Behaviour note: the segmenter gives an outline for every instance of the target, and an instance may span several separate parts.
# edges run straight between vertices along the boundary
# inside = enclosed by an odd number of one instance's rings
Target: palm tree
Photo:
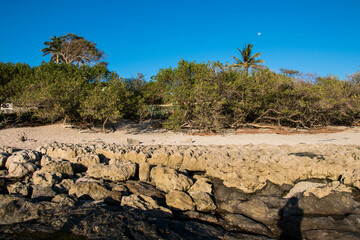
[[[261,59],[256,60],[261,54],[262,53],[257,53],[252,56],[251,57],[251,53],[253,45],[251,44],[244,44],[243,50],[240,50],[238,47],[238,51],[241,53],[242,59],[242,60],[239,59],[233,56],[232,56],[236,61],[236,63],[229,66],[231,67],[244,68],[244,69],[247,75],[248,74],[248,70],[249,68],[260,69],[265,67],[262,65],[258,65],[258,63],[263,63],[265,62]]]
[[[59,63],[61,61],[60,57],[60,53],[62,49],[63,39],[63,37],[59,37],[53,36],[55,37],[50,37],[50,40],[52,41],[45,42],[44,45],[48,46],[48,47],[41,50],[43,52],[43,56],[50,54],[51,56],[51,61],[56,61],[56,63]]]

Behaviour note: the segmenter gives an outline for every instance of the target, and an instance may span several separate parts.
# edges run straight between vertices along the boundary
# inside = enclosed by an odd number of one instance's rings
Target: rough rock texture
[[[106,198],[109,193],[109,189],[108,191],[104,186],[97,182],[75,182],[69,190],[69,195],[75,195],[80,198],[85,196],[85,198],[89,197],[95,200],[101,200]]]
[[[166,197],[166,204],[171,207],[177,209],[184,211],[193,210],[195,210],[195,204],[192,199],[189,195],[183,192],[174,190],[164,196]]]
[[[157,166],[153,168],[152,169],[150,175],[152,183],[159,189],[165,192],[169,192],[173,190],[185,191],[189,190],[193,183],[193,182],[190,178],[183,174],[173,169],[168,167]]]
[[[94,178],[99,179],[101,179],[113,181],[124,181],[129,179],[135,175],[136,171],[136,164],[135,164],[131,162],[124,162],[119,164],[107,165],[101,164],[88,166],[87,175]]]
[[[86,145],[55,144],[40,147],[37,151],[0,147],[0,239],[55,239],[61,235],[65,239],[259,239],[360,239],[360,146],[311,145],[283,146],[254,145],[240,146],[152,146],[132,145],[122,146],[102,144]]]

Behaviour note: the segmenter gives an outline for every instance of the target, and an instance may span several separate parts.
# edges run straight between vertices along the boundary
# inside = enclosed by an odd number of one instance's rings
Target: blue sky
[[[270,69],[277,71],[281,68],[295,69],[305,73],[316,73],[322,76],[333,74],[343,79],[349,74],[360,70],[360,0],[297,0],[217,1],[210,0],[202,1],[191,0],[173,1],[169,0],[113,1],[108,0],[94,1],[66,0],[62,1],[36,0],[0,0],[0,62],[21,62],[39,66],[43,60],[49,61],[49,57],[42,57],[41,50],[50,37],[74,33],[96,43],[106,54],[109,69],[117,71],[121,77],[133,77],[139,72],[144,73],[147,80],[161,68],[175,67],[180,59],[200,62],[209,61],[234,62],[232,56],[240,57],[237,48],[241,48],[246,43],[253,43],[253,51],[262,53],[261,57]]]

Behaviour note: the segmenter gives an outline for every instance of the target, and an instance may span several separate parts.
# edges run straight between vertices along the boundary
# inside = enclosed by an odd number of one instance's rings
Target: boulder
[[[33,185],[32,187],[33,189],[31,198],[37,201],[49,201],[54,197],[56,196],[56,192],[53,190],[51,186],[45,186],[37,185]]]
[[[195,210],[195,204],[190,196],[184,192],[174,190],[165,195],[166,200],[166,204],[170,207],[183,211],[189,211]]]
[[[60,205],[67,206],[73,206],[75,205],[75,201],[70,197],[66,194],[60,194],[56,195],[54,198],[53,197],[51,201],[55,203],[59,203]]]
[[[10,195],[6,195],[0,194],[0,225],[6,225],[25,222],[29,221],[33,221],[39,218],[40,210],[37,205],[33,204],[28,200],[24,198]]]
[[[139,209],[146,211],[147,210],[159,210],[168,213],[170,217],[172,214],[171,210],[168,209],[164,207],[158,205],[158,203],[152,198],[148,196],[132,194],[132,195],[123,197],[121,202],[121,206],[124,206]]]
[[[5,165],[6,168],[9,169],[11,164],[16,163],[33,163],[33,164],[39,161],[40,161],[41,153],[37,152],[38,151],[27,150],[24,150],[13,153],[11,156],[10,155],[7,159]]]
[[[211,194],[212,194],[212,185],[210,179],[198,176],[194,176],[197,180],[194,184],[189,190],[189,192],[205,192]]]
[[[301,195],[308,196],[311,194],[315,195],[319,199],[324,197],[334,192],[346,192],[351,193],[352,189],[342,184],[338,181],[334,181],[330,183],[319,183],[304,181],[297,183],[289,192],[285,197],[286,198],[296,197]]]
[[[196,206],[196,210],[202,212],[210,212],[216,210],[216,206],[210,194],[206,192],[197,191],[195,192],[189,191],[189,193],[194,202]]]
[[[59,183],[54,185],[54,187],[53,187],[56,192],[63,193],[67,193],[74,183],[75,182],[71,179],[64,179]]]
[[[16,183],[8,185],[7,188],[8,191],[10,195],[16,195],[20,196],[27,197],[30,195],[31,191],[29,184],[25,184],[21,182],[16,182]]]
[[[151,197],[157,199],[162,199],[165,197],[163,193],[159,190],[157,189],[153,186],[152,185],[136,181],[127,181],[125,185],[130,192],[137,195],[143,195]]]
[[[157,167],[152,168],[150,174],[151,182],[159,189],[167,193],[173,190],[184,191],[188,191],[193,184],[193,181],[188,177],[180,172],[175,170],[168,167],[159,166],[155,166]]]
[[[30,162],[12,162],[6,165],[8,165],[8,177],[21,178],[28,175],[32,174],[35,170],[36,172],[37,167],[36,165]]]
[[[104,200],[104,204],[105,203],[109,205],[119,205],[121,204],[122,196],[123,198],[123,193],[121,191],[117,191],[113,190],[114,191],[110,191],[107,195]]]
[[[86,197],[84,198],[89,198],[89,197],[94,200],[102,200],[106,198],[109,193],[109,189],[108,191],[104,186],[97,182],[75,182],[77,183],[73,184],[69,190],[69,195],[75,195],[79,198]]]
[[[0,153],[0,169],[5,167],[7,158],[8,158],[8,155],[6,154]]]
[[[149,182],[150,180],[150,175],[151,165],[149,163],[145,162],[139,164],[139,180],[143,182]]]
[[[125,181],[135,176],[136,170],[136,164],[131,162],[122,162],[124,163],[119,163],[115,165],[108,165],[100,164],[88,166],[87,175],[94,178],[107,180],[114,181]]]
[[[360,214],[359,207],[360,209],[360,203],[354,200],[351,193],[345,192],[334,192],[320,199],[316,197],[313,193],[310,193],[309,196],[303,196],[298,199],[298,205],[301,210],[306,214],[311,215],[343,215],[351,213],[355,213]]]
[[[252,199],[248,201],[231,200],[227,202],[223,202],[217,206],[221,209],[231,213],[241,214],[254,220],[258,222],[263,223],[267,225],[269,225],[273,224],[277,222],[279,218],[278,213],[278,209],[273,209],[268,207],[264,202],[259,199]]]
[[[58,173],[70,176],[73,176],[75,173],[75,168],[76,168],[74,164],[68,161],[64,160],[61,161],[57,160],[58,161],[53,161],[45,165],[43,165],[41,170],[53,173]]]
[[[32,176],[32,180],[33,184],[37,185],[46,186],[52,186],[56,183],[62,180],[62,175],[59,173],[57,173],[45,171],[42,168],[41,170],[35,171]]]
[[[246,232],[270,237],[275,238],[276,235],[271,231],[264,225],[240,214],[226,214],[223,218],[225,221],[222,222],[222,225],[226,230],[231,231],[235,231]]]

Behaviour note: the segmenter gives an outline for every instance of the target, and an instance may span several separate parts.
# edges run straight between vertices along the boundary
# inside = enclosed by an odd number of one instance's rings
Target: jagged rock
[[[270,237],[275,237],[276,235],[269,229],[264,225],[256,221],[252,220],[252,219],[239,214],[227,214],[223,217],[225,221],[222,222],[223,227],[228,230],[246,232],[262,235]]]
[[[59,183],[54,185],[53,187],[56,192],[63,193],[67,193],[74,183],[75,182],[71,179],[64,179]]]
[[[139,182],[135,181],[127,181],[126,184],[127,189],[132,193],[138,195],[143,195],[155,198],[156,199],[162,199],[165,197],[164,194],[153,186],[149,184]]]
[[[114,165],[107,165],[101,164],[89,166],[87,171],[87,175],[91,177],[101,179],[113,181],[124,181],[130,179],[130,178],[135,176],[136,170],[136,164],[131,162],[125,162]]]
[[[35,171],[32,176],[32,180],[33,184],[37,185],[46,186],[52,186],[56,183],[60,181],[61,181],[62,175],[59,173],[45,171],[44,172],[42,168],[41,170]]]
[[[24,198],[10,195],[6,195],[0,194],[0,225],[6,225],[25,222],[29,221],[33,221],[39,218],[39,213],[40,213],[39,209],[33,204]]]
[[[30,195],[31,191],[29,184],[25,184],[21,182],[16,182],[16,183],[8,185],[7,188],[8,191],[10,195],[15,195],[27,197]]]
[[[164,207],[158,205],[158,203],[152,198],[148,196],[132,194],[132,195],[123,197],[121,202],[121,206],[125,206],[143,210],[160,210],[160,211],[168,213],[170,215],[172,215],[172,211]]]
[[[190,196],[184,192],[174,190],[165,195],[166,199],[166,204],[170,207],[180,210],[185,211],[191,210],[195,210],[195,204]]]
[[[60,194],[56,195],[54,198],[53,197],[51,201],[57,203],[58,203],[65,206],[73,206],[75,205],[75,201],[66,194]]]
[[[25,176],[29,175],[35,171],[36,171],[37,167],[35,164],[28,162],[23,163],[17,162],[13,162],[8,164],[8,177],[21,178]]]
[[[104,203],[111,205],[117,205],[121,204],[122,196],[123,198],[123,193],[120,191],[116,191],[114,190],[109,192],[104,200]]]
[[[1,153],[0,154],[0,169],[5,167],[5,164],[8,157],[8,155]]]
[[[352,192],[351,188],[347,187],[339,182],[340,181],[335,181],[328,184],[323,183],[319,183],[304,181],[297,183],[289,192],[285,197],[285,198],[289,198],[299,196],[303,194],[304,196],[308,196],[311,194],[310,193],[315,195],[319,199],[324,197],[332,193],[333,192],[347,192],[351,193]]]
[[[33,185],[32,187],[33,189],[31,198],[38,201],[49,201],[56,196],[56,192],[53,190],[51,186],[45,186],[37,185]]]
[[[128,190],[125,184],[126,183],[114,183],[110,182],[109,185],[112,191],[117,191],[122,192],[123,195],[128,195]]]
[[[33,163],[33,164],[39,161],[40,159],[41,154],[38,152],[30,150],[21,150],[23,151],[16,152],[7,158],[5,165],[6,168],[9,169],[13,163]]]
[[[151,165],[149,163],[143,162],[145,163],[140,163],[139,166],[139,180],[143,182],[149,182],[150,180],[150,175]]]
[[[319,215],[344,215],[350,213],[356,212],[360,215],[360,203],[355,201],[352,197],[351,193],[345,192],[334,192],[320,199],[315,196],[314,194],[310,193],[309,196],[304,196],[299,198],[298,201],[299,208],[303,210],[304,214]]]
[[[8,170],[0,170],[0,177],[4,177],[8,175]]]
[[[201,156],[191,156],[191,154],[189,154],[185,153],[183,159],[181,166],[181,168],[186,169],[190,171],[206,171],[206,169],[207,163],[205,158]]]
[[[212,185],[210,179],[198,176],[194,176],[197,180],[194,184],[189,190],[189,192],[205,192],[211,194],[212,194]]]
[[[196,191],[196,192],[189,191],[189,193],[194,202],[196,206],[196,210],[198,211],[205,212],[210,212],[215,210],[216,209],[216,205],[215,205],[213,200],[210,194],[205,192]]]
[[[178,171],[175,170],[167,167],[157,166],[153,168],[152,167],[150,174],[151,180],[154,185],[159,189],[165,192],[169,192],[173,190],[186,191],[193,185],[193,181],[188,177]]]
[[[279,218],[277,209],[272,209],[267,206],[264,202],[259,199],[251,199],[253,200],[245,201],[245,202],[237,200],[231,200],[227,202],[223,202],[219,205],[218,206],[219,208],[228,212],[233,213],[241,214],[254,220],[265,224],[272,224],[278,220]]]
[[[68,161],[54,161],[42,166],[41,171],[47,172],[64,174],[70,176],[74,175],[75,173],[75,168],[74,164]]]
[[[86,198],[89,197],[95,200],[102,200],[106,198],[110,191],[105,188],[104,186],[97,182],[75,182],[77,183],[73,184],[69,190],[69,195],[75,195],[79,198],[84,197]]]

